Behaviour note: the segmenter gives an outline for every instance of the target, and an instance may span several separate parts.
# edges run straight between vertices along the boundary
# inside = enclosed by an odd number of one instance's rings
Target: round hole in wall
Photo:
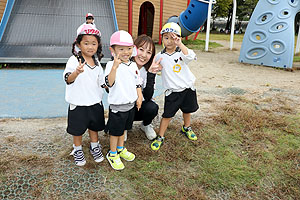
[[[274,33],[276,33],[281,32],[285,30],[290,26],[286,23],[288,22],[281,21],[283,22],[278,22],[274,24],[269,28],[269,32]]]
[[[249,37],[250,40],[255,43],[262,43],[266,41],[267,39],[267,35],[265,31],[261,30],[256,30],[252,32]]]
[[[299,0],[288,0],[288,3],[293,7],[297,7],[299,2]]]
[[[273,42],[272,40],[270,47],[270,51],[275,54],[281,54],[285,52],[286,50],[286,46],[284,42],[280,40],[274,40]]]
[[[269,11],[268,11],[264,13],[263,13],[257,18],[255,23],[259,25],[261,25],[265,24],[269,22],[273,19],[274,15],[273,12]]]
[[[249,49],[246,54],[246,56],[245,54],[246,58],[253,60],[262,58],[262,57],[266,55],[267,51],[265,47],[256,47]]]
[[[276,26],[276,29],[279,30],[283,28],[285,26],[282,24],[280,24]]]
[[[290,17],[291,15],[290,9],[289,8],[285,8],[281,10],[278,14],[278,18],[282,19],[286,19]]]
[[[274,44],[274,46],[272,46],[276,49],[278,49],[282,46],[279,44]]]

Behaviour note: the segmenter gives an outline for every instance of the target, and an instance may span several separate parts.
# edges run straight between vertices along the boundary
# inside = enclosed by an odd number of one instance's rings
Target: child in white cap
[[[92,13],[87,13],[86,16],[86,23],[84,24],[90,24],[95,26],[96,27],[94,23],[94,17]]]
[[[195,87],[194,88],[195,77],[190,70],[188,66],[188,63],[195,59],[195,54],[193,50],[187,48],[181,41],[181,29],[179,25],[175,23],[166,23],[163,27],[161,31],[164,48],[161,52],[156,55],[157,60],[162,58],[160,63],[162,67],[162,83],[165,90],[164,110],[161,121],[158,135],[151,145],[152,150],[159,150],[164,141],[164,135],[169,123],[174,115],[176,114],[179,109],[182,111],[184,124],[183,125],[180,132],[188,138],[193,141],[197,140],[197,136],[193,131],[191,127],[191,113],[197,111],[199,107],[197,101],[197,97]]]
[[[107,154],[106,157],[113,169],[118,170],[124,169],[124,165],[120,158],[122,158],[128,161],[132,161],[135,159],[135,155],[127,150],[124,146],[124,132],[132,128],[133,120],[134,120],[135,106],[140,110],[143,98],[141,87],[141,82],[139,74],[139,70],[135,62],[131,62],[130,58],[136,55],[136,48],[134,45],[131,35],[125,31],[117,31],[110,37],[110,49],[113,56],[114,60],[107,63],[105,71],[105,83],[109,88],[108,100],[109,108],[109,117],[107,125],[108,132],[110,135],[110,150]]]
[[[73,146],[74,148],[71,154],[74,156],[75,165],[81,166],[85,165],[86,160],[82,150],[82,136],[87,129],[89,134],[91,143],[89,149],[96,163],[105,160],[101,151],[102,148],[98,140],[98,131],[102,131],[105,127],[104,110],[102,103],[103,90],[101,86],[104,84],[103,79],[103,69],[100,63],[102,56],[103,58],[101,40],[101,32],[91,25],[84,25],[78,33],[72,49],[73,56],[70,57],[66,65],[63,75],[66,85],[65,99],[69,103],[67,132],[73,136]],[[78,53],[74,51],[75,46],[79,49]]]

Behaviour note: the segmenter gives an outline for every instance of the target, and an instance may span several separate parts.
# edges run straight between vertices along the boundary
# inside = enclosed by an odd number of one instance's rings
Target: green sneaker
[[[158,136],[157,136],[154,141],[153,141],[151,145],[151,149],[156,151],[160,149],[160,148],[163,144],[164,142],[164,137]]]
[[[127,161],[133,161],[135,159],[135,155],[127,150],[126,148],[123,148],[123,150],[119,152],[118,151],[119,156]]]
[[[196,134],[195,134],[190,126],[185,129],[184,126],[182,126],[181,131],[182,135],[183,134],[189,139],[194,141],[198,139],[197,138]]]
[[[107,153],[106,157],[113,169],[117,170],[121,170],[125,168],[123,167],[125,167],[120,158],[119,154],[118,154],[115,156],[110,156],[110,153]]]

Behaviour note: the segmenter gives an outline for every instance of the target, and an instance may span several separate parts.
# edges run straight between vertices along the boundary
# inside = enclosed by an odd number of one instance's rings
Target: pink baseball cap
[[[122,30],[118,31],[115,31],[117,32],[113,33],[110,39],[110,46],[116,45],[125,46],[133,46],[133,51],[132,56],[136,56],[137,54],[137,49],[135,45],[134,44],[132,36],[126,31]]]
[[[81,25],[77,30],[77,36],[75,40],[76,41],[78,36],[81,35],[95,35],[101,37],[101,33],[94,25],[90,24],[83,24],[85,25]],[[76,43],[75,45],[75,49],[74,49],[77,54],[79,53],[80,49],[77,45]]]
[[[87,13],[86,15],[86,19],[88,17],[93,17],[94,18],[93,14],[91,13]]]
[[[80,35],[96,35],[100,37],[101,37],[101,33],[94,25],[90,24],[83,24],[85,25],[81,25],[77,30],[77,36]]]

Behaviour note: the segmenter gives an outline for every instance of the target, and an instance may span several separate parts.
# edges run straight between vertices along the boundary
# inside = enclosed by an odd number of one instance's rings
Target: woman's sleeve
[[[151,100],[154,93],[154,87],[156,74],[149,72],[147,72],[147,79],[146,86],[143,90],[143,96],[145,100],[145,101],[149,101]]]

